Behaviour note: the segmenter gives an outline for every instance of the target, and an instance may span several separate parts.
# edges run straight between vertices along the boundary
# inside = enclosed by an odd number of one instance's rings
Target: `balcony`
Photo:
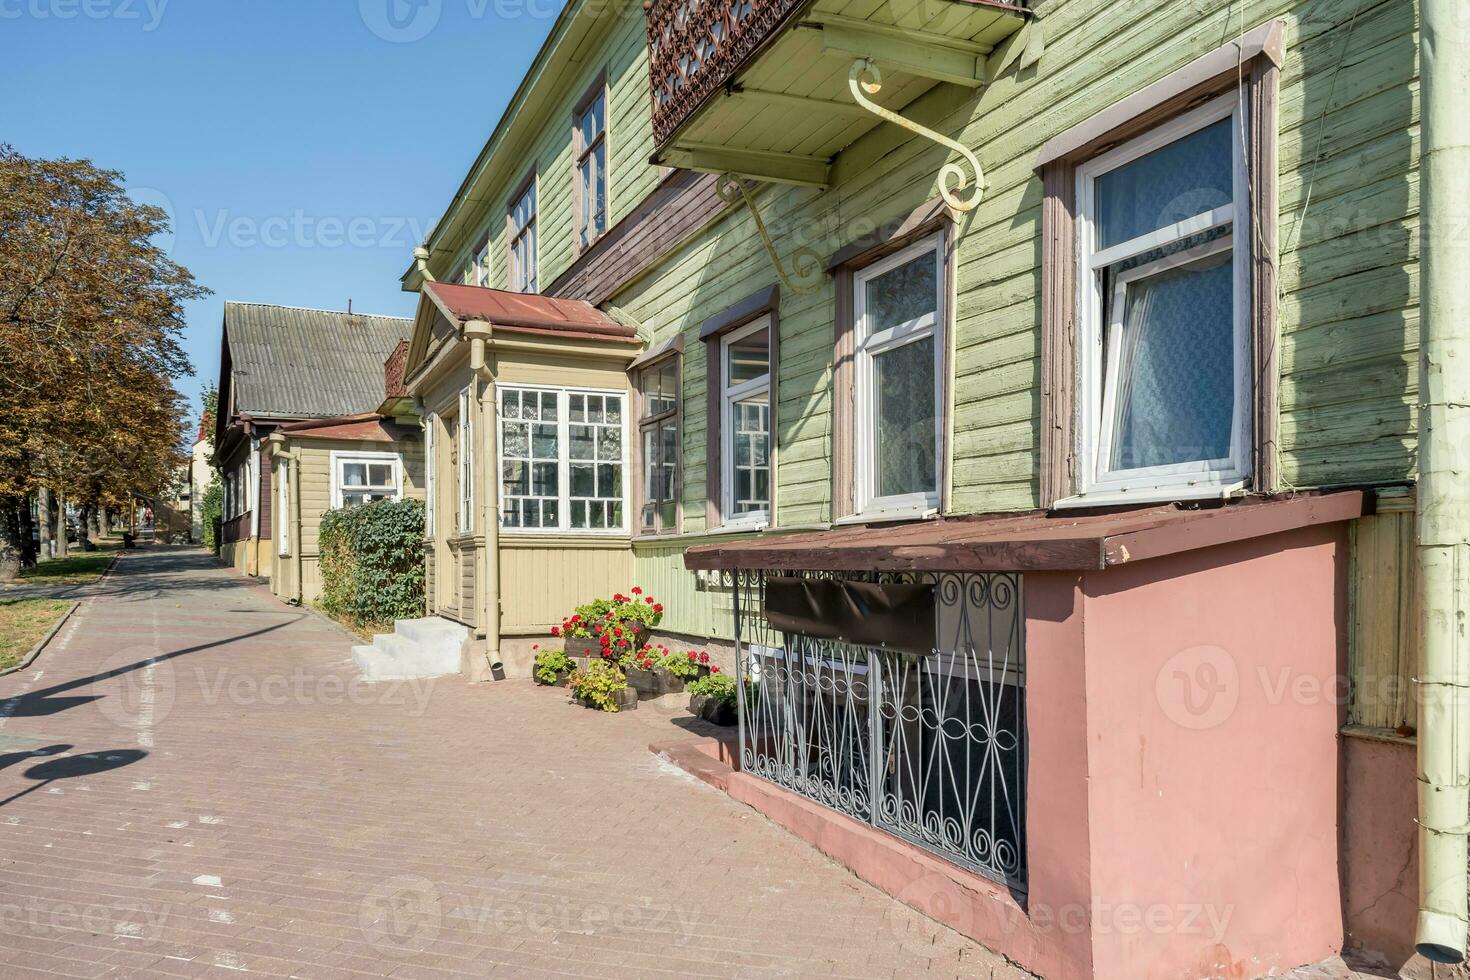
[[[854,97],[850,76],[863,61],[881,70],[881,89],[866,89],[884,109],[899,111],[941,83],[979,89],[1041,38],[1027,38],[1029,12],[1022,3],[999,0],[903,0],[875,5],[871,0],[654,0],[646,6],[656,163],[693,170],[734,173],[755,180],[821,187],[828,183],[831,161],[841,150],[883,121]]]

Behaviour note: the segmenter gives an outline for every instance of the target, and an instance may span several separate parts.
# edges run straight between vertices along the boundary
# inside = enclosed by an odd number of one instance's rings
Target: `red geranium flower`
[[[614,636],[621,637],[623,634],[621,627],[613,627],[612,631]]]
[[[721,672],[719,666],[711,666],[710,670],[712,674],[717,674]]]
[[[707,652],[701,651],[699,655],[699,659],[700,663],[704,664],[708,664],[710,659]]]
[[[550,632],[553,637],[560,637],[560,627],[552,627]]]
[[[631,589],[632,594],[637,595],[642,594],[642,589],[636,586]]]
[[[645,597],[645,602],[648,604],[653,605],[656,601],[651,597]]]
[[[689,651],[687,655],[689,660],[692,662],[697,660],[697,656],[695,652]]]
[[[663,610],[663,605],[656,603],[652,606],[655,613],[661,613]]]

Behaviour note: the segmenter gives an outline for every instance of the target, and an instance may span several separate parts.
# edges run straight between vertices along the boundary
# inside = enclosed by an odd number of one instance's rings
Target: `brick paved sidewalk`
[[[623,716],[607,716],[566,705],[563,693],[516,682],[474,686],[452,677],[429,682],[362,685],[348,659],[350,640],[326,621],[283,605],[197,551],[157,550],[126,555],[31,668],[0,681],[0,976],[238,976],[241,971],[283,976],[696,976],[1017,977],[1001,960],[868,887],[762,817],[649,755],[644,746],[688,721],[651,705]]]

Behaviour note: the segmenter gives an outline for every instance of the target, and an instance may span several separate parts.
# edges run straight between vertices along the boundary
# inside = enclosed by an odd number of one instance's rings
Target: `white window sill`
[[[704,533],[711,535],[751,533],[758,533],[766,530],[770,527],[769,520],[746,522],[729,522],[708,530]]]
[[[1229,484],[1211,484],[1171,487],[1145,487],[1134,490],[1105,490],[1082,493],[1055,501],[1051,508],[1059,510],[1134,504],[1164,504],[1183,501],[1220,500],[1246,494],[1246,488],[1243,481]]]
[[[899,510],[884,510],[861,513],[837,519],[832,522],[833,527],[869,524],[904,522],[910,521],[936,519],[939,515],[937,506]]]

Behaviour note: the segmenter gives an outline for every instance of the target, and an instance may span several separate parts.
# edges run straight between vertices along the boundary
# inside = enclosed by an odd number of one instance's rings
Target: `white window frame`
[[[497,421],[495,475],[500,511],[497,515],[500,534],[518,536],[570,535],[600,537],[625,537],[629,535],[630,521],[629,468],[630,396],[627,390],[576,386],[568,387],[508,382],[497,387],[497,420],[499,420],[499,396],[502,390],[557,393],[558,420],[558,525],[554,527],[508,527],[504,525],[504,495],[502,491],[504,455],[504,427]],[[620,474],[622,523],[617,528],[574,528],[570,526],[571,512],[569,437],[570,416],[569,397],[575,394],[618,397],[621,401]],[[637,432],[636,421],[630,431]]]
[[[1252,378],[1251,373],[1251,251],[1239,230],[1252,228],[1249,185],[1242,138],[1245,108],[1234,92],[1200,106],[1078,167],[1077,192],[1078,453],[1077,493],[1057,506],[1092,506],[1124,502],[1152,502],[1219,497],[1244,490],[1251,473]],[[1105,468],[1111,453],[1111,427],[1118,384],[1119,342],[1128,283],[1222,252],[1233,248],[1234,300],[1234,387],[1230,454],[1223,458],[1117,471]],[[1096,181],[1103,175],[1228,117],[1232,122],[1232,202],[1102,250],[1095,250]],[[1230,234],[1121,274],[1114,288],[1112,323],[1103,324],[1102,270],[1118,261],[1230,224]]]
[[[276,462],[277,506],[274,518],[278,524],[277,538],[278,542],[278,554],[283,557],[291,555],[290,526],[289,459],[281,457]]]
[[[343,487],[341,483],[341,466],[347,462],[381,463],[388,462],[392,464],[393,472],[394,500],[401,500],[403,487],[403,470],[401,454],[393,452],[345,450],[334,450],[329,453],[331,502],[333,509],[340,509],[343,505]]]
[[[507,252],[509,261],[508,286],[512,291],[533,294],[539,289],[539,209],[540,197],[537,177],[533,175],[523,188],[521,194],[510,202],[508,224],[510,240]],[[533,203],[525,224],[517,227],[515,217],[517,210],[529,195]],[[523,245],[524,259],[517,254],[517,245]]]
[[[611,206],[611,186],[608,174],[611,164],[607,88],[605,83],[600,83],[574,110],[573,162],[575,203],[574,255],[588,249],[605,235],[610,224]],[[582,120],[599,102],[601,106],[601,127],[590,142],[583,142]],[[600,182],[603,193],[602,228],[596,228],[595,193]],[[597,167],[596,151],[600,143],[603,150],[603,166]],[[584,188],[583,175],[584,165],[591,180]],[[591,235],[585,234],[591,228]]]
[[[260,451],[258,439],[253,439],[246,467],[246,503],[250,516],[250,537],[258,540],[260,532]]]
[[[768,424],[773,430],[775,413],[771,389],[770,363],[773,358],[770,341],[771,317],[767,314],[721,338],[720,348],[721,408],[720,451],[721,455],[721,511],[724,528],[762,528],[770,524],[772,503],[769,499],[766,509],[736,515],[735,510],[735,458],[734,403],[765,392],[768,406]],[[729,380],[730,348],[738,341],[763,329],[767,331],[768,370],[764,375],[732,386]],[[775,434],[772,430],[768,435],[767,461],[768,477],[768,494],[774,498],[774,468],[771,463]]]
[[[428,413],[425,419],[424,428],[425,488],[425,537],[433,536],[435,528],[436,499],[436,483],[435,432],[438,422],[436,413]]]
[[[460,535],[473,535],[475,526],[474,509],[473,427],[471,413],[474,403],[472,387],[466,387],[459,393],[458,436],[459,495],[458,506]]]
[[[947,383],[946,328],[948,304],[947,235],[940,231],[853,273],[853,303],[855,336],[854,377],[854,415],[855,461],[854,502],[857,517],[886,517],[898,514],[928,517],[940,506],[944,477],[945,388]],[[881,496],[876,494],[876,405],[873,364],[874,357],[930,337],[934,338],[934,411],[935,467],[933,491]],[[933,254],[936,262],[935,307],[932,313],[870,334],[866,300],[866,283],[926,253]]]

